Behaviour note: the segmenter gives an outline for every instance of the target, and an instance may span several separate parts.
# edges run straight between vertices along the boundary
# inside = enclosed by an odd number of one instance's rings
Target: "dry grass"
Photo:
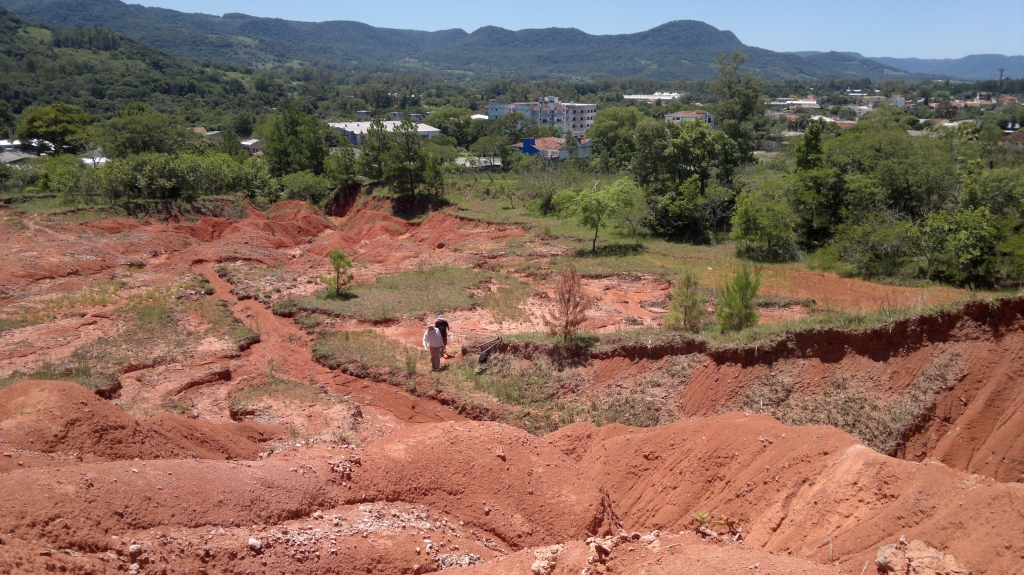
[[[766,374],[761,382],[749,389],[738,406],[740,410],[771,415],[783,423],[794,425],[830,425],[856,436],[865,444],[881,453],[893,455],[904,445],[909,433],[933,410],[938,393],[951,389],[965,374],[965,368],[958,354],[950,354],[934,360],[923,370],[906,392],[889,401],[860,392],[850,386],[847,377],[839,376],[818,393],[809,396],[795,395],[793,383]]]

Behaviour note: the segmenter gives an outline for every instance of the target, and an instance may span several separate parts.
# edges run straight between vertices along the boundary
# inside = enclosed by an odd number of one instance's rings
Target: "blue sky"
[[[460,28],[470,31],[489,24],[511,29],[555,27],[574,27],[593,34],[612,34],[642,31],[671,20],[695,19],[734,33],[746,44],[778,51],[817,50],[856,51],[868,56],[956,58],[971,54],[992,53],[1024,56],[1024,0],[984,3],[947,0],[850,0],[840,3],[803,0],[778,1],[752,0],[698,0],[686,2],[667,0],[595,0],[584,2],[547,3],[452,0],[441,1],[381,0],[370,1],[304,0],[130,0],[126,2],[218,15],[231,12],[304,21],[353,20],[384,27],[426,30]]]

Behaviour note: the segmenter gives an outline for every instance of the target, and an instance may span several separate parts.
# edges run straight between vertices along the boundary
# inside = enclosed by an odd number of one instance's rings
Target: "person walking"
[[[423,337],[423,346],[430,354],[432,371],[438,371],[440,368],[441,355],[444,348],[444,341],[433,323],[428,323],[426,332]]]
[[[448,358],[453,357],[447,353],[447,347],[449,332],[451,328],[445,317],[443,315],[439,315],[434,325],[442,337],[443,343],[442,356]]]

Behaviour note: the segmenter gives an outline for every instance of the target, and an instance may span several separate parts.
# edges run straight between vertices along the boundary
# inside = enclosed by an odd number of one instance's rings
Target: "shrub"
[[[281,185],[286,199],[305,201],[317,205],[322,205],[329,198],[332,188],[331,182],[328,178],[316,175],[310,171],[304,171],[286,175],[281,178]]]
[[[754,301],[758,293],[761,283],[759,272],[751,269],[748,265],[743,265],[737,271],[731,283],[726,285],[717,302],[716,315],[720,322],[720,326],[723,332],[732,331],[738,331],[757,324],[759,318]]]
[[[555,308],[553,312],[544,313],[543,320],[551,337],[561,336],[566,343],[570,342],[580,327],[586,319],[586,312],[593,304],[593,299],[586,295],[583,289],[582,280],[574,262],[570,262],[565,268],[559,277],[555,300]]]
[[[755,261],[774,262],[789,261],[797,258],[799,253],[797,247],[795,230],[795,218],[789,205],[780,190],[776,186],[765,184],[760,187],[746,190],[737,197],[736,210],[732,218],[732,237],[739,242],[738,255]]]
[[[840,226],[835,237],[825,251],[840,263],[848,266],[855,275],[862,277],[889,277],[896,276],[911,263],[914,243],[912,235],[912,225],[887,212],[869,215],[862,223],[856,224],[851,223]]]
[[[668,312],[665,317],[665,325],[670,329],[680,329],[696,333],[701,328],[706,311],[706,303],[701,295],[696,275],[692,269],[686,269],[678,277],[671,293],[671,299]]]

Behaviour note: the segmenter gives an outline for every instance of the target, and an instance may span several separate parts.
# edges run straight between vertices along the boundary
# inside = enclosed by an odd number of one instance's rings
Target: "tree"
[[[803,137],[797,142],[795,153],[797,170],[811,170],[821,167],[823,162],[822,134],[823,130],[821,122],[816,122],[809,125]]]
[[[989,267],[994,256],[999,238],[994,219],[984,207],[971,210],[962,210],[952,214],[942,211],[930,213],[916,228],[915,235],[922,254],[926,259],[928,276],[960,285],[976,283],[986,284],[991,281]]]
[[[619,178],[611,187],[610,193],[615,201],[615,209],[611,217],[622,227],[626,229],[631,236],[637,236],[646,231],[652,220],[653,212],[646,193],[630,178]]]
[[[347,139],[342,138],[335,150],[325,159],[325,175],[328,177],[335,188],[345,188],[359,183],[359,179],[357,171],[358,167],[353,148]]]
[[[255,123],[255,120],[252,114],[246,112],[242,112],[236,117],[232,126],[237,135],[242,138],[248,138],[252,135]]]
[[[7,128],[13,128],[15,124],[15,117],[8,103],[4,100],[0,100],[0,135],[6,135]]]
[[[347,290],[347,286],[355,277],[347,271],[353,267],[352,261],[343,250],[336,249],[331,251],[328,255],[330,263],[335,273],[331,287],[333,287],[335,297],[341,297],[343,290]]]
[[[634,149],[631,168],[634,177],[639,185],[649,189],[655,187],[659,182],[664,172],[665,152],[671,141],[671,135],[667,123],[651,119],[640,122],[637,126],[633,137]]]
[[[739,242],[738,254],[756,261],[787,261],[797,257],[794,215],[790,207],[778,186],[770,183],[765,183],[759,187],[746,190],[737,197],[736,210],[732,218],[732,237]]]
[[[473,143],[478,132],[475,128],[475,122],[471,119],[472,111],[464,108],[444,107],[432,112],[426,119],[426,123],[439,129],[443,134],[454,138],[458,147],[469,149]]]
[[[527,135],[529,131],[533,126],[533,122],[526,116],[517,112],[511,112],[492,122],[492,129],[494,134],[503,135],[506,139],[507,143],[511,145],[522,141]]]
[[[594,153],[599,156],[606,169],[615,172],[621,171],[630,165],[635,148],[633,135],[638,124],[646,118],[642,112],[633,106],[625,106],[599,109],[595,116],[593,125],[587,130],[587,135],[594,140]]]
[[[707,313],[707,304],[705,298],[701,295],[696,274],[692,269],[686,268],[678,277],[672,290],[668,312],[665,317],[665,325],[670,329],[681,329],[695,333],[700,330],[704,318]]]
[[[760,274],[757,270],[753,270],[744,263],[736,272],[731,282],[725,286],[717,301],[716,314],[720,323],[720,327],[723,332],[738,331],[757,324],[759,317],[754,301],[757,296],[761,283]]]
[[[418,186],[424,182],[424,176],[427,169],[427,156],[423,149],[423,141],[417,130],[416,125],[405,119],[391,134],[391,145],[383,157],[382,175],[384,181],[396,195],[414,195]]]
[[[711,89],[721,100],[712,108],[716,115],[716,123],[722,131],[737,143],[741,160],[749,162],[753,162],[753,152],[759,148],[767,132],[768,118],[764,113],[764,102],[761,95],[764,82],[749,73],[740,73],[739,69],[747,60],[746,56],[738,51],[733,51],[729,56],[719,55],[716,59],[719,78],[711,82]]]
[[[329,153],[329,149],[326,139],[330,128],[323,120],[306,114],[292,105],[286,105],[281,114],[271,117],[263,133],[265,141],[263,154],[272,174],[278,177],[302,171],[310,171],[317,175],[324,174],[324,162]]]
[[[144,104],[136,102],[124,109],[114,118],[95,124],[90,130],[94,142],[102,148],[105,155],[111,158],[122,158],[132,155],[148,153],[175,153],[188,150],[195,151],[204,150],[208,145],[200,135],[188,129],[181,120],[173,116],[150,111]]]
[[[592,251],[596,252],[596,243],[600,227],[603,225],[615,208],[617,198],[612,195],[621,192],[622,188],[613,190],[609,187],[600,187],[598,182],[592,188],[579,190],[566,190],[558,194],[554,200],[555,207],[561,212],[578,218],[580,224],[588,228],[594,229],[594,235],[592,245]]]
[[[504,148],[509,147],[506,138],[500,135],[488,135],[480,138],[469,147],[469,151],[473,154],[479,157],[500,157],[501,153]]]
[[[574,262],[569,262],[559,276],[556,288],[555,307],[552,312],[546,312],[542,319],[552,337],[561,337],[565,343],[569,343],[586,320],[586,312],[593,304],[593,300],[584,291],[581,277]]]
[[[370,126],[359,142],[360,154],[358,163],[360,172],[363,176],[372,181],[380,181],[383,177],[383,171],[384,157],[392,145],[392,136],[381,119],[376,118],[371,121]]]
[[[304,201],[320,206],[330,198],[332,187],[331,182],[327,177],[317,175],[310,171],[304,171],[289,174],[281,178],[281,185],[286,199]]]
[[[224,130],[221,134],[222,142],[219,147],[221,152],[235,158],[238,162],[243,162],[250,156],[241,144],[233,129],[229,127]]]
[[[725,134],[714,130],[707,124],[701,121],[689,121],[681,126],[668,144],[663,162],[663,169],[672,185],[677,186],[692,176],[697,176],[700,183],[700,192],[704,193],[713,175],[717,175],[719,180],[728,182],[739,163],[739,150],[735,142]]]
[[[87,128],[90,122],[89,115],[79,107],[61,103],[46,105],[34,105],[25,109],[21,123],[15,132],[14,137],[21,140],[23,149],[35,151],[39,153],[51,151],[47,143],[53,146],[52,152],[56,154],[70,153],[74,154],[85,150],[88,142]]]

